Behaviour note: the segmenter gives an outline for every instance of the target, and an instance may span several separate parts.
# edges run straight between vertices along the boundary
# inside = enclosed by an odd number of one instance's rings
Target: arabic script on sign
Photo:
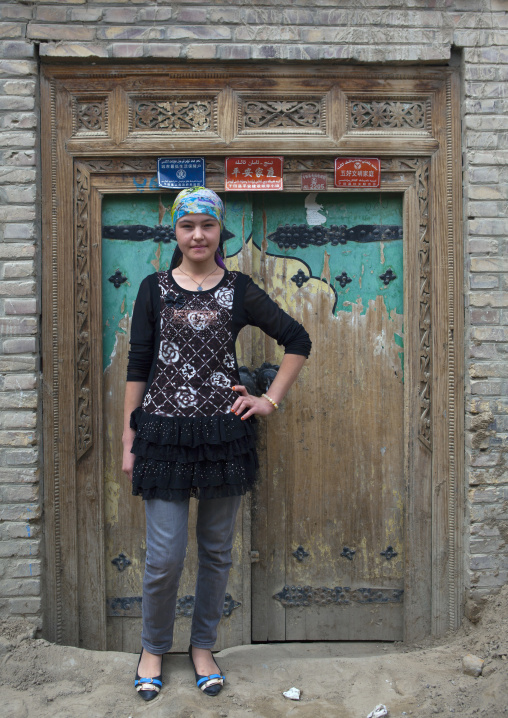
[[[230,157],[225,159],[225,191],[266,190],[283,190],[283,157],[264,157]]]

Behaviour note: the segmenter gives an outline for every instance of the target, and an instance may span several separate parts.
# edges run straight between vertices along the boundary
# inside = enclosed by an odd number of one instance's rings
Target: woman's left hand
[[[231,388],[240,395],[233,404],[231,410],[237,415],[241,415],[241,419],[244,420],[254,415],[258,415],[265,416],[270,414],[276,409],[266,398],[254,396],[248,393],[244,385],[236,385]]]

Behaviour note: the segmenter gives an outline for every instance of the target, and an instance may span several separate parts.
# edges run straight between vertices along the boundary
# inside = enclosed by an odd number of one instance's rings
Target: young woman
[[[146,557],[142,606],[142,649],[135,680],[136,689],[145,701],[156,697],[162,685],[162,655],[171,649],[178,587],[186,550],[189,497],[198,498],[197,538],[199,563],[189,650],[199,688],[209,695],[217,695],[225,680],[212,656],[229,574],[234,525],[241,498],[253,485],[257,466],[253,420],[255,415],[267,416],[276,410],[300,371],[311,347],[307,332],[272,301],[246,274],[227,271],[221,257],[221,232],[225,218],[222,200],[212,190],[197,187],[180,192],[172,206],[171,217],[178,245],[169,270],[148,275],[141,283],[133,312],[125,401],[123,471],[131,478],[133,494],[143,497],[147,522]],[[253,396],[240,384],[234,344],[240,329],[248,324],[259,327],[285,347],[285,356],[267,395]]]

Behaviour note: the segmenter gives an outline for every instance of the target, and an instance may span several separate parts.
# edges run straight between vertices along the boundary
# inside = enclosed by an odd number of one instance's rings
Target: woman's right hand
[[[129,478],[132,483],[132,478],[133,470],[135,459],[135,455],[131,453],[132,446],[134,441],[135,432],[129,429],[129,435],[123,437],[123,447],[122,470]]]

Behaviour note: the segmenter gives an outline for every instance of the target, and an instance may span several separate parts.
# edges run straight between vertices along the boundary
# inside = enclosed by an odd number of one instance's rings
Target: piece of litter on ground
[[[368,714],[367,718],[383,718],[384,716],[388,716],[388,710],[386,706],[382,704],[380,704],[375,707],[375,709]]]
[[[300,690],[295,687],[291,687],[288,691],[283,692],[283,696],[284,696],[289,699],[294,700],[300,700]]]

